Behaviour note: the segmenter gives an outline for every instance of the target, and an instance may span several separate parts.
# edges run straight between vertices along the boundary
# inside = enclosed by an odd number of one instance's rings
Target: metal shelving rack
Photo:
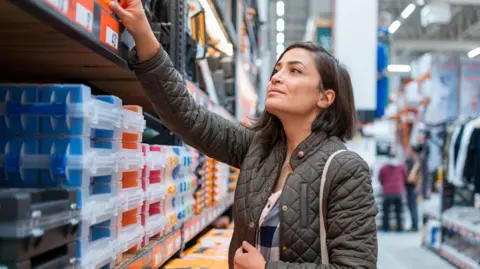
[[[104,92],[118,96],[127,103],[143,107],[148,125],[157,130],[164,128],[160,120],[156,117],[151,104],[144,94],[140,84],[128,66],[128,52],[134,45],[133,38],[113,14],[104,0],[0,0],[0,82],[62,83],[67,82],[79,82],[94,86]],[[230,197],[219,202],[217,206],[207,209],[202,213],[183,223],[180,228],[143,248],[135,255],[128,256],[117,268],[158,268],[175,255],[179,254],[186,243],[193,238],[232,205],[234,199]],[[170,1],[171,20],[174,26],[172,41],[176,42],[174,50],[170,52],[178,70],[183,74],[185,73],[185,36],[178,33],[185,31],[185,22],[188,12],[185,0]],[[234,121],[236,119],[223,108],[211,102],[206,94],[191,82],[186,80],[187,87],[196,100],[204,106]],[[236,30],[231,22],[226,22],[220,17],[234,48],[238,47]]]

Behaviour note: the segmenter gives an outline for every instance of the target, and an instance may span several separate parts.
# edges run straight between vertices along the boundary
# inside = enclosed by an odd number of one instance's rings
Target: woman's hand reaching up
[[[137,56],[140,63],[153,57],[158,52],[160,45],[156,39],[152,31],[144,10],[141,0],[122,0],[120,5],[116,0],[111,0],[109,5],[112,10],[120,19],[122,23],[128,30],[135,40],[137,51]]]

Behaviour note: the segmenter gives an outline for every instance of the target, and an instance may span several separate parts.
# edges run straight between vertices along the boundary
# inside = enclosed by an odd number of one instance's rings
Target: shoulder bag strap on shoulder
[[[328,265],[329,263],[329,259],[328,250],[326,242],[326,233],[325,220],[323,214],[323,204],[324,190],[328,169],[329,167],[331,162],[336,155],[347,150],[339,150],[330,155],[326,163],[322,172],[320,187],[320,195],[319,199],[320,207],[319,206],[320,212],[319,218],[320,220],[320,228],[321,250],[321,256],[322,264]]]

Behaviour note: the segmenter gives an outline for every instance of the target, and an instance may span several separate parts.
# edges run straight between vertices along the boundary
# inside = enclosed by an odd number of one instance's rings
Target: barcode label
[[[116,49],[118,48],[118,33],[113,30],[109,27],[107,25],[106,30],[106,39],[105,39],[108,44],[112,46]]]
[[[50,3],[56,7],[58,8],[65,13],[68,13],[69,5],[69,0],[45,0]]]
[[[93,25],[93,17],[92,12],[89,11],[89,10],[79,3],[77,3],[76,8],[76,21],[86,28],[90,31],[92,31]]]

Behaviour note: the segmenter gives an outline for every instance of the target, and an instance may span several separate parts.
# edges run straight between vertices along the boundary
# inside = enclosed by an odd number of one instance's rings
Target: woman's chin
[[[277,100],[273,98],[268,98],[265,103],[265,109],[269,112],[273,114],[273,112],[277,111],[281,111],[285,109],[285,105],[281,100]]]

